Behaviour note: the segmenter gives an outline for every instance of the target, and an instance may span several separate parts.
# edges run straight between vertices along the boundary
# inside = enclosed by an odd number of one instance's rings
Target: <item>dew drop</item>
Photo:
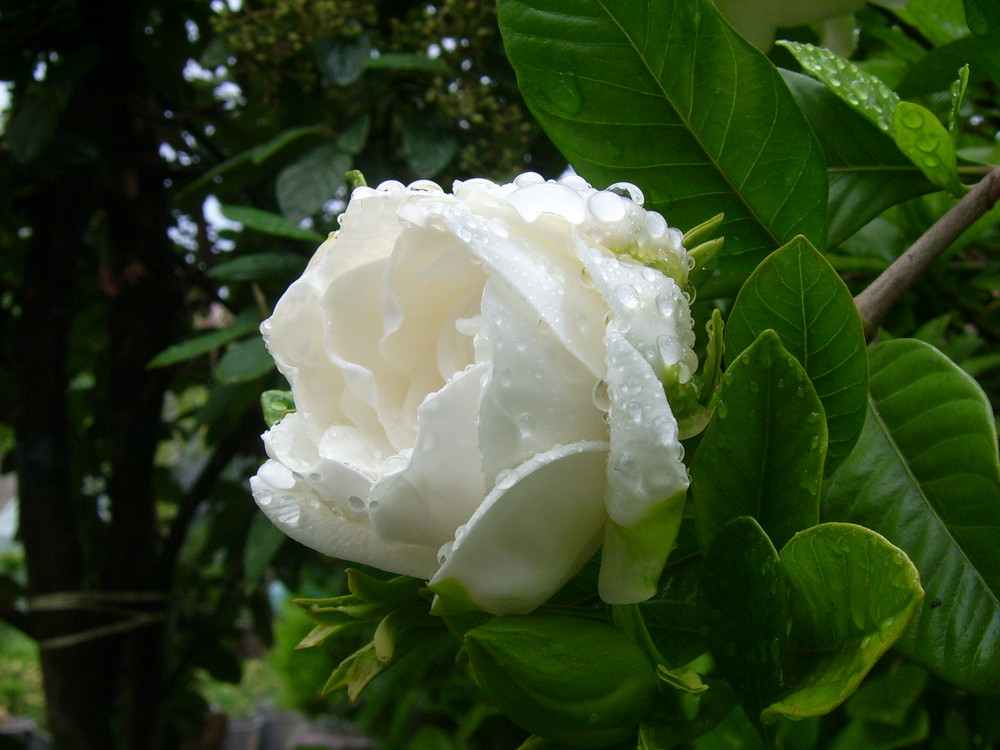
[[[639,305],[639,296],[637,290],[632,285],[626,284],[621,284],[615,290],[615,295],[620,304],[627,309],[636,309]]]
[[[607,382],[602,379],[596,383],[592,392],[592,399],[595,406],[602,411],[607,412],[611,409],[611,404]]]
[[[627,205],[620,195],[612,191],[599,191],[590,196],[587,202],[588,211],[596,221],[607,224],[618,223],[627,216]]]
[[[660,238],[666,233],[668,226],[666,220],[658,213],[650,211],[645,215],[646,228],[651,238],[656,239]]]
[[[301,511],[298,502],[294,497],[288,496],[282,496],[278,501],[279,507],[275,515],[275,519],[279,524],[295,528],[298,526],[301,519]]]
[[[517,423],[518,429],[521,437],[525,439],[530,437],[533,433],[534,429],[534,419],[530,414],[524,413],[518,418]]]
[[[365,508],[365,502],[360,497],[355,495],[351,495],[348,499],[348,505],[350,509],[356,512],[362,512]]]
[[[673,317],[675,310],[675,305],[672,296],[665,293],[663,293],[656,296],[656,304],[659,311],[664,317]]]
[[[631,400],[625,405],[625,409],[630,418],[635,422],[641,421],[642,415],[642,406],[640,402],[635,400]]]
[[[509,237],[509,231],[507,223],[498,217],[494,217],[489,220],[487,224],[489,231],[499,238],[505,238]]]
[[[673,364],[679,362],[682,357],[682,352],[680,344],[675,336],[667,335],[663,335],[657,338],[657,348],[662,359],[665,364]]]
[[[512,385],[513,379],[511,371],[506,368],[502,368],[498,374],[498,381],[502,388],[508,388]]]
[[[538,172],[525,172],[515,177],[513,183],[519,187],[524,187],[530,185],[542,183],[546,180]]]
[[[445,542],[439,549],[437,556],[438,564],[443,565],[445,564],[452,551],[455,542]]]
[[[606,191],[625,197],[631,200],[636,204],[640,206],[644,205],[644,195],[640,188],[631,183],[625,182],[617,182],[607,187]]]
[[[543,95],[549,102],[559,115],[566,116],[573,116],[579,112],[583,103],[581,91],[575,77],[565,73],[559,73],[555,75],[546,76],[543,85]]]

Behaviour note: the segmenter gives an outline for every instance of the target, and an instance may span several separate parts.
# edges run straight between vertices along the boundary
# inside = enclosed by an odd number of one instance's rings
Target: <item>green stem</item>
[[[866,339],[872,342],[886,313],[899,298],[955,240],[977,220],[990,210],[1000,198],[1000,167],[995,167],[960,200],[925,232],[911,247],[884,271],[877,279],[854,300],[863,321]]]

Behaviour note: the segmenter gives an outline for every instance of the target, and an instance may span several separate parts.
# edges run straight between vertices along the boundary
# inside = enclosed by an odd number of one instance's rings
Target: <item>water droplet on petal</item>
[[[362,512],[365,508],[365,502],[360,497],[355,495],[351,495],[348,499],[348,507],[352,510],[356,512]]]
[[[611,404],[607,382],[602,379],[595,384],[592,394],[592,399],[595,406],[602,411],[607,412],[611,409]]]
[[[634,309],[638,307],[640,302],[638,293],[634,286],[627,284],[622,284],[615,289],[615,296],[620,304],[627,309]]]
[[[625,182],[618,182],[609,186],[606,191],[611,192],[630,199],[635,203],[641,207],[644,203],[644,195],[640,188],[631,183]]]
[[[524,413],[517,419],[517,425],[522,438],[527,438],[531,436],[534,430],[534,419],[530,414]]]

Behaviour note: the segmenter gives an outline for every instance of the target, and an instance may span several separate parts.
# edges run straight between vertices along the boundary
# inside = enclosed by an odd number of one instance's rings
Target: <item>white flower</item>
[[[453,196],[428,181],[356,189],[337,233],[319,248],[302,277],[291,285],[262,329],[270,351],[292,387],[296,408],[263,436],[269,459],[250,482],[258,504],[277,526],[295,539],[328,555],[430,580],[438,612],[477,608],[499,614],[531,611],[564,585],[604,542],[600,589],[607,602],[631,602],[650,597],[675,536],[688,480],[675,421],[659,378],[669,369],[685,382],[697,366],[688,302],[682,290],[690,262],[678,231],[641,206],[641,192],[627,184],[614,192],[594,190],[575,174],[549,183],[531,172],[504,186],[479,179],[456,183]]]
[[[729,23],[745,38],[757,47],[765,51],[769,50],[774,42],[777,29],[806,25],[812,25],[820,36],[822,44],[837,53],[846,56],[851,54],[855,45],[854,19],[851,15],[867,4],[862,0],[714,0],[717,7]],[[873,0],[873,4],[889,7],[903,7],[908,0]]]

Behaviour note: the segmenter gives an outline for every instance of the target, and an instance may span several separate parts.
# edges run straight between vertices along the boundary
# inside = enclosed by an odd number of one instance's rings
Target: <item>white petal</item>
[[[407,468],[382,477],[372,491],[369,507],[372,526],[380,538],[387,541],[431,546],[437,548],[454,537],[455,529],[467,521],[486,495],[479,455],[477,415],[481,393],[481,382],[489,366],[484,363],[471,368],[428,397],[419,407],[419,431]]]
[[[557,447],[526,462],[501,486],[492,491],[464,529],[460,531],[444,563],[429,584],[439,596],[438,610],[456,612],[465,607],[476,607],[495,614],[526,613],[543,603],[564,585],[595,552],[601,541],[605,519],[603,500],[607,445],[596,441]]]
[[[586,364],[596,379],[603,373],[604,352],[601,339],[595,332],[602,329],[607,306],[593,289],[586,287],[579,260],[571,253],[569,234],[576,231],[559,217],[544,214],[532,223],[527,223],[512,210],[487,220],[475,215],[461,212],[457,208],[443,217],[450,230],[467,240],[469,251],[479,258],[492,277],[500,277],[527,302],[536,313],[536,321],[542,321],[552,332],[555,338],[577,358]]]
[[[681,290],[673,279],[626,256],[617,257],[583,237],[577,236],[574,245],[577,253],[593,280],[595,287],[603,296],[622,332],[658,375],[668,366],[676,364],[680,366],[679,380],[686,383],[697,367],[697,358],[693,350],[695,339],[688,303]]]
[[[411,545],[387,544],[377,538],[364,518],[343,513],[338,507],[327,504],[299,478],[286,468],[274,461],[267,461],[251,481],[251,488],[258,505],[279,529],[297,541],[329,556],[373,566],[390,572],[424,578],[430,577],[437,566],[435,549]]]
[[[677,424],[666,398],[663,387],[650,365],[621,332],[619,320],[612,320],[607,327],[608,370],[607,379],[610,402],[610,454],[608,468],[607,510],[609,515],[616,523],[629,527],[639,525],[658,503],[688,486],[688,476],[683,462]]]
[[[492,487],[499,472],[515,468],[534,454],[546,451],[557,445],[588,440],[605,441],[608,435],[603,413],[594,403],[592,394],[597,380],[586,366],[563,347],[546,324],[539,324],[537,314],[527,302],[501,279],[490,278],[483,293],[482,308],[492,348],[492,368],[483,396],[479,427],[483,469],[488,487]]]

